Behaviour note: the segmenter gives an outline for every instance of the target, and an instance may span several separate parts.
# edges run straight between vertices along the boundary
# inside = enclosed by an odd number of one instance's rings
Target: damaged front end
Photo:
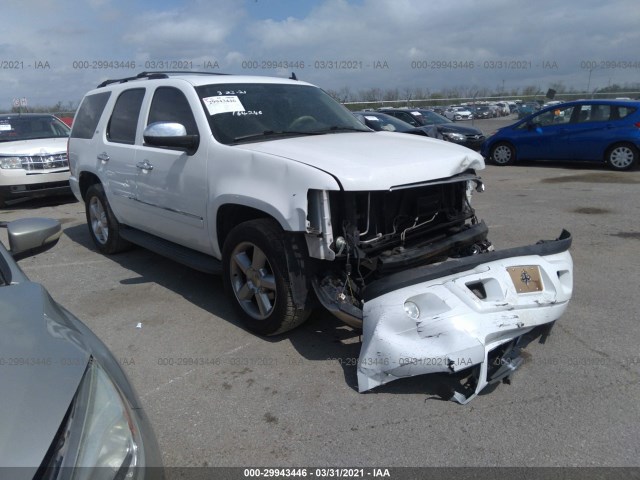
[[[446,373],[463,381],[452,388],[451,398],[460,403],[467,403],[489,384],[508,379],[522,362],[518,353],[533,337],[548,334],[554,321],[563,314],[571,297],[573,285],[573,267],[569,251],[571,236],[565,230],[557,240],[496,252],[487,238],[489,228],[477,218],[470,202],[473,191],[483,191],[483,184],[472,169],[449,178],[369,192],[310,191],[307,239],[309,255],[318,260],[311,282],[317,298],[324,307],[344,322],[363,331],[363,342],[358,367],[358,384],[361,392],[400,378],[431,373]]]
[[[359,392],[365,391],[399,378],[438,372],[450,373],[466,380],[451,392],[452,400],[466,404],[488,385],[508,378],[522,363],[519,353],[521,348],[538,336],[545,338],[554,322],[564,313],[572,294],[573,282],[573,268],[570,253],[571,235],[564,230],[557,240],[540,242],[535,245],[451,260],[435,265],[419,267],[384,278],[367,286],[364,293],[363,318],[363,339],[358,370]]]
[[[395,187],[385,191],[346,192],[342,191],[325,192],[313,191],[309,193],[309,207],[307,244],[311,257],[331,261],[320,264],[312,282],[317,297],[324,307],[346,323],[358,328],[362,327],[363,292],[368,285],[377,280],[418,266],[440,262],[452,257],[460,257],[489,251],[493,248],[487,239],[488,229],[485,223],[477,219],[470,202],[473,191],[481,191],[485,188],[474,171],[470,170],[451,178]]]

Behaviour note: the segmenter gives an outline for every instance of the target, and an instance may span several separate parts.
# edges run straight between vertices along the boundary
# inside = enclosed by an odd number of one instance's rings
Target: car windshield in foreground
[[[36,116],[24,115],[0,116],[0,142],[6,142],[48,138],[65,138],[69,136],[70,129],[66,124],[54,117],[49,115]]]
[[[347,132],[363,132],[371,130],[364,126],[344,107],[319,88],[306,85],[261,83],[249,84],[217,84],[201,86],[197,88],[214,137],[223,144],[233,144],[246,141],[271,140],[291,136],[300,136]]]

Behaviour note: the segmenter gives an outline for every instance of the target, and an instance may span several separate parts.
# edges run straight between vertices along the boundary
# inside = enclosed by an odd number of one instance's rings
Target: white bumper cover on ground
[[[358,368],[359,391],[365,391],[399,378],[438,372],[453,373],[476,367],[472,391],[467,394],[452,391],[452,399],[462,403],[468,402],[489,384],[505,378],[522,362],[510,352],[513,345],[519,352],[519,341],[526,334],[549,327],[564,313],[572,294],[573,282],[572,259],[568,251],[571,241],[567,231],[558,240],[504,251],[484,254],[422,268],[422,273],[396,276],[374,292],[375,297],[365,301],[363,312],[363,339]],[[490,354],[493,349],[513,341],[504,357]],[[392,289],[396,282],[400,288]]]

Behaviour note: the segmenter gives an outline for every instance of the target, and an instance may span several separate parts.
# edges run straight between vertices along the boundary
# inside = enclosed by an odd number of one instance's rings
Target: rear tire
[[[606,162],[613,170],[623,171],[631,169],[635,165],[637,164],[639,155],[638,150],[635,146],[625,143],[621,143],[612,146],[607,152],[605,156],[606,158]]]
[[[247,221],[236,226],[229,234],[225,241],[222,254],[223,266],[223,280],[226,291],[247,329],[253,332],[264,335],[276,335],[292,329],[303,323],[309,316],[310,310],[297,307],[294,302],[285,251],[284,232],[274,220],[264,218]]]
[[[90,234],[94,243],[100,252],[107,254],[114,254],[132,247],[130,243],[119,236],[120,225],[114,215],[106,198],[102,184],[98,184],[90,185],[85,196],[85,206],[87,222]]]
[[[492,147],[490,153],[490,157],[494,164],[501,166],[512,165],[515,161],[516,153],[515,149],[511,144],[504,142],[499,142]]]

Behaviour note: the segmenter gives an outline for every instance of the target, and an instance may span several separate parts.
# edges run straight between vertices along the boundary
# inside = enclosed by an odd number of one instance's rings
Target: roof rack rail
[[[119,79],[113,79],[105,80],[96,87],[101,88],[108,85],[116,83],[125,83],[133,80],[146,79],[168,79],[170,74],[184,74],[207,75],[229,75],[225,73],[198,71],[177,71],[144,71],[132,77],[127,77]]]

